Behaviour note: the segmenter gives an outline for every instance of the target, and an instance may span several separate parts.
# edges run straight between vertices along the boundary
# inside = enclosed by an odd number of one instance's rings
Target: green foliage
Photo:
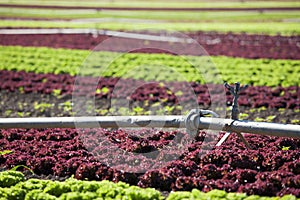
[[[19,199],[21,200],[25,198],[26,192],[24,189],[17,188],[11,187],[13,188],[4,188],[0,187],[0,200],[14,200]]]
[[[71,101],[66,101],[63,103],[59,104],[59,107],[62,107],[65,113],[66,112],[71,112],[72,111],[72,107],[73,105]]]
[[[22,87],[20,87],[18,88],[20,93],[24,93],[24,88]]]
[[[276,115],[270,115],[272,116],[268,116],[266,119],[267,122],[272,122],[276,117]]]
[[[277,110],[281,113],[283,113],[287,110],[284,108],[280,108]]]
[[[99,198],[97,194],[93,192],[81,192],[83,193],[77,192],[68,192],[70,193],[65,193],[60,196],[59,199],[60,200],[83,200],[98,199],[102,199],[104,198]]]
[[[23,189],[27,191],[28,193],[28,191],[37,190],[42,190],[47,187],[48,184],[52,182],[49,180],[30,179],[24,182],[19,182],[19,183],[15,185],[15,187]]]
[[[133,110],[134,113],[138,115],[140,115],[144,113],[144,109],[141,107],[134,107]]]
[[[40,103],[34,102],[34,109],[39,111],[40,112],[44,112],[45,110],[54,106],[53,104],[45,103]]]
[[[107,181],[103,181],[99,182],[95,181],[82,181],[70,178],[63,182],[47,180],[34,179],[30,179],[26,181],[24,175],[20,172],[10,170],[8,171],[0,172],[0,198],[11,199],[41,199],[45,200],[60,199],[78,199],[82,200],[97,199],[111,199],[146,200],[154,199],[158,200],[163,199],[159,191],[150,188],[144,189],[121,182],[115,183]]]
[[[165,106],[164,109],[166,113],[170,115],[171,113],[172,115],[172,111],[176,108],[173,106]]]
[[[272,7],[299,7],[300,3],[292,0],[282,1],[273,0],[263,1],[218,1],[217,3],[213,2],[205,1],[168,1],[154,0],[150,1],[144,0],[133,1],[127,0],[102,1],[93,0],[87,1],[81,2],[83,1],[67,0],[56,1],[34,0],[1,0],[1,3],[5,4],[22,5],[30,5],[67,6],[72,6],[76,2],[76,6],[91,7],[136,7],[136,8],[141,7],[143,8],[148,7],[161,8],[165,7],[172,8],[183,8],[181,7],[188,8],[249,8]],[[58,11],[55,10],[51,10],[53,14]],[[41,9],[36,9],[34,13],[35,13]],[[85,11],[89,13],[91,11]],[[102,11],[105,13],[106,10]]]
[[[239,113],[239,119],[243,120],[248,118],[249,116],[249,114],[245,113]]]
[[[13,152],[12,150],[2,150],[4,151],[0,151],[0,155],[4,155],[9,154]]]
[[[275,115],[272,115],[268,116],[266,118],[256,117],[254,120],[254,121],[259,122],[273,122],[277,116]]]
[[[71,190],[71,188],[67,185],[63,183],[59,182],[52,182],[42,191],[45,193],[47,193],[54,196],[58,197],[64,193],[70,192]]]
[[[31,191],[30,191],[26,194],[25,199],[26,200],[33,200],[31,199],[38,200],[56,200],[57,198],[55,196],[45,193],[44,194],[42,190],[33,190]]]
[[[59,89],[54,89],[52,93],[53,93],[54,96],[59,97],[61,93],[61,90]]]
[[[28,167],[24,165],[16,165],[18,166],[15,166],[9,170],[11,171],[15,171],[19,168],[23,168],[29,171],[33,174],[34,174],[33,170],[32,170]]]
[[[140,79],[148,81],[156,80],[157,81],[193,81],[201,83],[219,83],[220,80],[230,82],[240,82],[252,85],[257,85],[276,86],[280,85],[285,86],[300,85],[300,60],[284,60],[254,59],[234,58],[222,56],[213,56],[209,57],[203,56],[198,57],[194,56],[180,56],[161,54],[155,54],[133,53],[123,54],[112,52],[94,52],[88,57],[90,51],[82,50],[74,50],[9,46],[0,46],[1,59],[0,62],[0,69],[5,70],[24,70],[27,72],[64,74],[90,76],[118,77],[127,78]],[[106,94],[108,92],[107,88],[103,87],[95,92]],[[60,90],[55,90],[55,95],[60,95]]]
[[[24,175],[20,172],[11,170],[7,171],[0,172],[0,187],[9,187],[13,186],[19,182],[22,181],[26,180],[25,179]]]
[[[180,200],[184,199],[188,200],[189,199],[206,200],[210,199],[215,200],[288,200],[288,199],[292,200],[296,200],[296,197],[292,195],[286,195],[282,197],[263,197],[256,195],[247,196],[245,193],[226,193],[225,191],[219,190],[212,190],[209,192],[205,193],[200,191],[196,189],[193,189],[192,192],[186,192],[182,191],[178,192],[171,192],[169,196],[168,195],[167,200]]]
[[[280,149],[284,150],[288,150],[292,147],[290,146],[284,146]]]
[[[4,116],[10,116],[10,114],[14,111],[12,110],[8,109],[10,110],[6,110],[4,114],[6,115]]]
[[[105,87],[103,87],[102,89],[101,87],[101,91],[103,94],[107,94],[109,92],[109,88]]]
[[[291,120],[291,123],[294,124],[299,124],[300,122],[300,120],[298,119],[295,119]]]
[[[158,190],[150,188],[143,189],[136,186],[130,186],[129,184],[122,182],[115,183],[105,180],[100,182],[96,181],[87,181],[77,180],[72,177],[63,182],[37,179],[33,179],[25,180],[23,173],[12,170],[0,172],[0,200],[5,199],[12,200],[16,199],[25,200],[33,199],[40,200],[52,200],[56,199],[61,200],[81,200],[98,199],[143,200],[161,200],[165,199]],[[248,196],[243,193],[230,193],[220,190],[213,190],[207,193],[202,192],[194,188],[191,192],[171,192],[169,196],[166,199],[169,200],[195,199],[204,200],[210,199],[221,200],[250,200],[254,199],[277,200],[297,200],[293,195],[287,195],[281,198],[277,197],[272,197]]]
[[[30,116],[31,113],[29,112],[17,112],[18,117],[23,118],[21,117],[26,117]]]
[[[0,68],[8,70],[23,70],[27,72],[46,73],[53,73],[57,74],[62,73],[67,73],[72,75],[76,75],[76,68],[81,66],[81,64],[89,53],[89,51],[79,50],[55,49],[41,47],[37,48],[16,46],[0,46],[1,58],[1,63]]]
[[[182,31],[186,32],[193,31],[215,31],[225,33],[230,32],[237,33],[264,34],[276,35],[280,33],[282,35],[295,35],[300,33],[300,27],[298,26],[298,22],[291,22],[285,23],[279,22],[275,20],[271,22],[262,22],[258,23],[253,20],[249,22],[244,22],[247,21],[246,15],[243,20],[224,23],[225,20],[213,22],[202,21],[200,22],[189,22],[175,21],[164,21],[160,23],[144,23],[143,21],[134,23],[121,21],[119,22],[96,22],[74,23],[67,21],[32,20],[0,20],[0,27],[22,27],[55,28],[90,28],[116,30],[128,30],[132,31],[137,30],[137,31],[146,30],[151,30]]]
[[[261,107],[257,109],[258,112],[265,111],[268,109],[264,106]]]
[[[260,22],[264,21],[275,22],[282,19],[288,19],[299,18],[300,16],[299,12],[295,11],[283,12],[278,11],[268,12],[253,12],[235,11],[234,15],[231,11],[224,11],[214,12],[204,11],[200,12],[194,11],[168,11],[168,14],[164,11],[151,11],[153,12],[138,10],[134,12],[126,10],[109,10],[98,12],[77,12],[72,9],[65,10],[57,9],[56,10],[50,9],[35,9],[35,12],[24,8],[0,8],[0,16],[21,17],[30,17],[55,18],[66,19],[81,18],[79,19],[88,18],[129,18],[134,19],[157,20],[165,20],[177,22],[181,21],[202,22],[212,21],[215,22]],[[171,2],[168,2],[167,8],[169,7]],[[210,5],[216,5],[215,3]],[[272,2],[275,4],[277,2]],[[132,2],[129,3],[132,5]],[[150,4],[153,6],[153,3]],[[188,3],[187,1],[185,5]]]
[[[260,117],[256,117],[254,120],[254,121],[259,122],[264,122],[265,120],[265,119]]]

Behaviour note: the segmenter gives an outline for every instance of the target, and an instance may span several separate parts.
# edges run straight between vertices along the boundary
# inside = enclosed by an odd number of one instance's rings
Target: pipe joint
[[[205,117],[205,115],[212,115],[214,117],[219,117],[219,115],[218,114],[214,112],[209,110],[193,109],[187,114],[187,115],[185,119],[185,123],[186,129],[188,133],[194,133],[198,131],[199,129],[200,116],[201,117]]]

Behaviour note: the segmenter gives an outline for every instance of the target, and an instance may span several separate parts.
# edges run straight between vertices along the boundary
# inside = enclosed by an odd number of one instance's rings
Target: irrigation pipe
[[[101,35],[112,36],[116,37],[133,39],[144,40],[156,41],[163,42],[171,42],[188,43],[192,43],[196,42],[193,39],[189,38],[183,38],[171,36],[157,35],[146,34],[136,33],[132,33],[116,31],[105,30],[89,29],[0,29],[0,34],[21,34],[19,35],[26,34],[86,34]]]
[[[242,120],[225,119],[221,118],[202,117],[199,115],[189,116],[189,117],[177,115],[171,115],[167,116],[106,116],[84,117],[60,117],[38,118],[0,118],[0,129],[17,128],[100,128],[115,128],[138,127],[174,128],[201,129],[220,130],[230,132],[240,132],[257,134],[262,135],[285,137],[300,138],[300,125],[282,124],[262,122],[257,122]]]

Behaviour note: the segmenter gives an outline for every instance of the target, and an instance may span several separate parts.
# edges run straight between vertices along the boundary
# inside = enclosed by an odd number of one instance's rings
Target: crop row
[[[128,53],[120,54],[122,53],[97,51],[89,55],[90,52],[85,50],[74,50],[26,47],[2,46],[0,48],[1,56],[0,69],[11,70],[25,70],[26,72],[65,74],[104,77],[117,77],[139,79],[150,81],[150,80],[165,81],[183,81],[205,83],[214,83],[221,84],[224,80],[232,83],[238,81],[242,83],[253,85],[274,86],[298,86],[300,78],[300,62],[297,60],[286,60],[250,59],[236,58],[217,56],[213,57],[202,56],[198,57],[194,56],[179,56],[162,54]]]
[[[217,140],[223,133],[219,135],[201,131],[195,136],[189,135],[179,130],[161,130],[151,129],[135,130],[77,129],[11,129],[9,130],[1,130],[1,149],[2,153],[0,166],[8,169],[20,165],[26,165],[38,175],[55,175],[61,177],[67,177],[74,175],[76,179],[122,181],[142,187],[152,187],[162,191],[179,190],[190,190],[196,188],[206,192],[215,189],[222,189],[228,192],[246,192],[249,196],[253,194],[267,196],[281,196],[285,194],[293,194],[300,198],[300,185],[299,178],[300,140],[289,138],[284,138],[250,135],[244,135],[254,150],[247,150],[237,136],[233,134],[221,147],[213,147]]]
[[[168,22],[164,21],[159,23],[144,23],[143,21],[139,22],[132,23],[131,21],[123,21],[93,22],[93,21],[82,23],[73,23],[62,21],[36,20],[13,20],[0,20],[0,27],[5,28],[73,28],[101,29],[108,30],[117,30],[130,31],[134,30],[138,31],[143,30],[153,30],[157,32],[162,30],[167,31],[179,31],[183,32],[200,31],[212,31],[226,33],[230,32],[239,33],[260,34],[264,34],[277,35],[277,34],[290,36],[291,35],[296,35],[300,33],[300,29],[297,22],[290,22],[286,23],[278,22],[263,22],[259,23],[255,22],[232,22],[224,24],[224,22],[214,22],[212,27],[212,22]]]
[[[153,103],[157,102],[164,103],[170,103],[174,105],[178,105],[196,100],[198,104],[204,107],[210,106],[212,102],[217,102],[225,104],[232,104],[232,97],[228,90],[225,94],[225,88],[221,85],[204,85],[193,82],[174,82],[170,83],[162,82],[148,82],[131,79],[107,78],[102,78],[82,77],[79,79],[69,75],[37,74],[30,72],[29,73],[22,71],[18,72],[2,70],[0,76],[3,82],[0,86],[0,90],[6,90],[12,92],[18,91],[22,93],[31,93],[52,94],[58,96],[65,96],[74,97],[81,96],[86,97],[86,100],[94,96],[98,99],[102,98],[111,100],[114,99],[127,99],[128,102],[133,102],[135,101],[147,103]],[[261,107],[299,109],[299,103],[300,95],[298,86],[282,87],[279,86],[274,88],[263,86],[251,86],[241,92],[239,103],[242,106],[257,108]]]
[[[223,9],[230,8],[262,8],[289,8],[293,9],[295,7],[300,6],[299,2],[291,1],[282,2],[278,1],[271,1],[261,2],[259,5],[255,2],[218,2],[217,4],[209,2],[165,2],[157,1],[149,2],[145,1],[139,2],[133,2],[131,5],[129,0],[125,0],[113,2],[104,2],[90,1],[85,3],[79,2],[75,5],[70,3],[70,1],[66,0],[58,2],[47,2],[40,0],[19,1],[15,0],[3,0],[2,2],[3,8],[6,5],[10,7],[23,7],[21,6],[32,8],[46,7],[50,9],[51,8],[56,8],[58,7],[66,9],[72,8],[75,9],[82,9],[87,8],[91,9],[102,8],[105,10],[105,8],[115,8],[120,10],[121,8],[125,9],[129,7],[134,8],[137,10],[141,9],[158,8],[164,10],[168,10],[174,8],[184,9],[185,8],[225,8]]]
[[[199,32],[195,33],[187,33],[188,36],[194,39],[211,55],[215,56],[219,55],[239,57],[250,58],[261,58],[284,59],[299,59],[300,57],[297,53],[299,50],[299,46],[297,45],[300,41],[299,36],[293,36],[289,37],[281,36],[253,35],[241,34],[234,34],[208,33]],[[0,45],[10,45],[33,46],[41,46],[59,48],[82,49],[92,49],[109,37],[100,35],[96,37],[86,34],[74,34],[70,35],[60,34],[56,34],[42,35],[44,34],[33,35],[27,34],[29,35],[1,35]],[[198,51],[192,48],[192,45],[186,45],[185,50],[186,54],[195,55]],[[127,45],[126,39],[123,39],[118,42],[118,46],[112,48],[112,50],[120,50],[122,47]],[[152,49],[151,53],[160,53],[160,50]],[[167,43],[163,43],[162,47],[170,46],[171,44]],[[150,46],[154,41],[147,41],[147,45]]]
[[[50,8],[54,6],[62,6],[66,7],[65,9],[74,7],[81,8],[87,8],[91,7],[95,8],[100,7],[124,7],[122,8],[133,7],[137,9],[140,8],[166,8],[262,8],[260,7],[269,8],[277,8],[288,7],[292,8],[300,6],[299,2],[291,1],[282,2],[280,1],[266,1],[259,3],[250,1],[244,2],[233,2],[229,1],[216,3],[212,2],[163,2],[156,0],[152,2],[143,1],[139,2],[133,2],[126,0],[110,2],[99,2],[94,0],[86,2],[76,2],[76,6],[72,5],[69,0],[58,1],[60,2],[54,1],[46,2],[42,0],[30,0],[26,1],[22,0],[23,1],[15,0],[2,0],[2,4],[14,5],[17,6],[28,5],[33,7],[36,6],[49,6]]]
[[[180,21],[185,22],[189,21],[196,22],[259,22],[266,21],[270,22],[293,19],[300,16],[299,11],[290,9],[289,12],[285,12],[273,10],[272,12],[258,12],[254,10],[247,12],[244,10],[235,10],[234,16],[231,10],[220,10],[217,12],[213,12],[206,10],[200,12],[193,10],[187,11],[181,10],[181,12],[174,10],[168,10],[168,14],[162,10],[158,10],[150,12],[144,10],[135,10],[135,12],[128,10],[123,10],[119,9],[113,10],[107,10],[99,12],[94,12],[90,10],[80,10],[80,12],[76,9],[59,9],[39,8],[27,9],[29,8],[11,7],[1,7],[0,14],[1,17],[10,18],[16,18],[27,19],[29,18],[39,20],[50,19],[70,20],[70,23],[83,22],[89,22],[91,18],[107,18],[122,19],[126,18],[128,21],[132,20],[132,22],[142,22],[140,21],[149,22],[162,22],[166,20],[176,22]],[[99,22],[106,21],[102,19],[99,19]],[[250,14],[252,18],[248,18]]]
[[[1,98],[0,109],[0,117],[62,117],[79,115],[78,110],[77,112],[73,109],[72,102],[73,102],[72,97],[52,94],[30,93],[23,93],[19,91],[14,92],[4,91],[0,91]],[[98,116],[117,115],[150,115],[148,114],[157,115],[184,115],[188,109],[196,108],[191,106],[183,110],[183,107],[170,102],[157,102],[152,104],[148,102],[148,104],[135,101],[130,105],[112,105],[110,99],[100,99],[96,98],[94,102],[86,99],[84,106],[79,110],[89,116],[98,115]],[[252,108],[241,106],[239,108],[240,112],[239,119],[255,121],[261,121],[278,123],[299,124],[300,126],[300,109],[283,109],[285,108],[273,109],[264,107],[256,108]],[[222,107],[218,108],[212,109],[219,114],[226,112],[223,117],[230,118],[230,111],[229,107]]]
[[[34,199],[52,200],[59,199],[84,199],[88,200],[95,199],[118,199],[141,200],[164,200],[162,199],[170,200],[174,200],[186,198],[201,199],[212,199],[219,200],[217,199],[240,200],[244,199],[247,200],[254,199],[258,200],[260,199],[271,200],[275,198],[262,197],[256,196],[248,196],[242,193],[238,194],[225,192],[220,190],[213,190],[207,193],[200,192],[199,190],[195,189],[190,192],[173,192],[166,198],[161,195],[159,191],[150,188],[144,189],[135,186],[131,186],[122,182],[114,183],[107,181],[98,182],[94,181],[90,182],[86,181],[82,181],[70,178],[63,182],[35,179],[27,179],[21,172],[9,170],[11,171],[5,171],[0,173],[0,184],[2,188],[0,188],[0,199],[17,199],[21,200]],[[296,200],[296,197],[292,195],[286,195],[281,198],[276,198],[278,200]]]
[[[108,181],[96,182],[81,181],[71,178],[63,182],[54,181],[48,180],[30,179],[26,180],[24,175],[20,172],[14,171],[5,171],[0,173],[0,199],[18,199],[23,200],[36,199],[53,200],[57,199],[61,200],[74,199],[83,199],[87,200],[92,199],[129,199],[134,200],[145,199],[143,200],[152,199],[158,200],[163,199],[160,192],[150,188],[144,189],[134,186],[130,186],[127,184],[121,182],[117,183],[113,183]]]

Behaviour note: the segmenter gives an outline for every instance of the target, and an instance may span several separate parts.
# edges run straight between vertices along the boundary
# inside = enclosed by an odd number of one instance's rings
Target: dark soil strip
[[[107,36],[101,36],[93,37],[92,35],[88,34],[51,34],[29,35],[31,34],[25,35],[8,35],[2,34],[4,35],[0,35],[0,44],[3,45],[18,45],[23,46],[46,47],[60,48],[77,49],[92,49],[103,41],[109,37]]]
[[[191,101],[196,101],[189,94],[189,90],[185,87],[190,87],[194,91],[197,96],[197,101],[201,106],[207,107],[212,103],[210,95],[206,85],[201,85],[194,82],[188,83],[188,86],[183,82],[170,83],[168,87],[172,87],[171,90],[166,87],[162,87],[157,83],[151,83],[139,80],[114,78],[97,78],[89,77],[81,78],[79,82],[75,85],[75,79],[76,77],[64,74],[57,75],[51,74],[43,74],[27,73],[23,71],[18,72],[1,70],[0,73],[0,79],[1,81],[0,90],[13,92],[18,91],[26,93],[54,94],[59,89],[59,95],[67,96],[72,95],[79,97],[85,97],[90,98],[96,96],[97,99],[107,98],[124,99],[130,98],[130,101],[137,101],[142,102],[146,101],[153,102],[161,102],[163,98],[169,103],[177,104],[182,103],[186,104]],[[300,109],[299,99],[300,99],[299,87],[295,86],[285,87],[279,87],[274,88],[263,86],[250,86],[240,94],[239,105],[255,108],[263,107],[272,108],[277,108]],[[213,97],[215,102],[225,102],[224,98],[228,104],[232,104],[232,97],[228,91],[224,97],[224,88],[219,85],[214,85],[210,84],[210,92],[216,93]],[[107,88],[108,92],[102,92],[95,94],[96,89],[95,83],[97,83],[97,87],[100,91],[103,87]],[[127,85],[141,85],[133,91]],[[176,95],[177,91],[183,94],[180,96]]]
[[[236,57],[253,58],[287,59],[300,59],[300,36],[284,36],[276,35],[278,36],[258,35],[239,34],[227,33],[227,34],[211,32],[195,32],[186,34],[197,41],[206,50],[209,55],[220,55]],[[30,46],[41,47],[41,46],[57,48],[82,49],[93,49],[110,36],[103,35],[81,34],[70,34],[66,35],[62,34],[48,34],[22,35],[12,35],[0,34],[0,45],[11,45]],[[110,47],[110,49],[105,49],[112,51],[120,51],[128,46],[128,42],[132,42],[132,39],[128,39],[122,38],[118,43],[118,45]],[[162,49],[147,49],[146,44],[144,49],[140,49],[135,52],[154,53],[162,53]],[[185,48],[182,49],[186,54],[197,55],[197,52],[187,44]],[[166,43],[160,43],[163,49],[168,45],[175,49],[174,44]],[[149,47],[152,43],[157,45],[158,42],[152,41],[146,41]],[[143,44],[144,40],[140,40],[139,43]]]
[[[28,94],[15,91],[17,92],[0,91],[1,100],[0,107],[0,117],[19,117],[23,116],[30,117],[64,117],[73,116],[72,110],[68,107],[66,102],[72,102],[72,96],[70,95],[59,97],[55,96],[52,94],[28,93]],[[268,109],[257,108],[255,109],[243,106],[238,109],[240,109],[240,113],[243,113],[243,118],[251,121],[260,120],[277,123],[291,123],[300,125],[300,121],[296,119],[300,119],[300,112],[296,112],[291,109],[281,109],[279,110],[274,108]],[[104,99],[96,99],[95,103],[95,110],[90,110],[84,112],[92,116],[101,114],[95,112],[96,109],[101,110],[106,110],[108,111],[111,107],[110,99],[102,98]],[[228,118],[230,118],[230,111],[227,111],[226,116]],[[108,113],[102,112],[109,115],[109,111]],[[117,110],[120,108],[113,108]],[[172,104],[168,105],[172,107]],[[172,114],[176,114],[175,112]]]
[[[78,6],[58,6],[38,5],[19,5],[5,4],[1,4],[0,7],[19,8],[33,8],[54,9],[83,9],[104,10],[130,10],[135,11],[139,10],[160,11],[262,11],[260,12],[265,11],[284,10],[300,10],[300,7],[275,7],[255,8],[164,8],[144,7],[98,7]]]

